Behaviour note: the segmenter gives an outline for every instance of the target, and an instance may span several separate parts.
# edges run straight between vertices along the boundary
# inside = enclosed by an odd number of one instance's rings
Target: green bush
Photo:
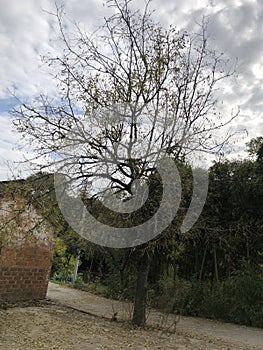
[[[229,301],[229,319],[233,322],[235,322],[258,327],[263,327],[263,300],[262,296],[263,288],[263,278],[261,269],[256,269],[246,264],[243,269],[237,272],[226,281],[224,287],[224,295],[225,299]]]
[[[107,297],[120,300],[133,300],[134,298],[136,280],[136,276],[133,270],[131,269],[127,269],[125,274],[122,277],[118,270],[112,270],[111,272],[105,281],[108,288],[108,293]]]
[[[257,327],[263,327],[263,302],[262,298],[263,282],[262,271],[249,265],[245,265],[242,270],[238,271],[232,276],[221,282],[214,284],[212,289],[210,281],[200,282],[196,280],[192,280],[188,281],[180,279],[174,280],[170,277],[162,278],[157,286],[150,289],[149,298],[151,305],[165,312],[169,310],[178,313],[186,315],[205,317]]]
[[[263,306],[262,299],[263,283],[262,270],[246,265],[244,265],[242,270],[238,271],[230,277],[221,282],[211,285],[211,281],[204,281],[176,279],[170,276],[162,277],[157,284],[149,286],[148,297],[149,304],[164,312],[173,312],[185,315],[205,317],[257,327],[263,327]],[[111,274],[103,284],[99,279],[92,283],[86,284],[83,282],[82,275],[78,277],[74,287],[111,298],[133,300],[134,296],[135,274],[125,274],[125,281],[121,281],[120,274],[116,272]]]

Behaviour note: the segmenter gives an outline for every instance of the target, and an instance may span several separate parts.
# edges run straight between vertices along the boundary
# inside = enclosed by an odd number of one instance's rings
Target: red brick
[[[37,234],[34,237],[34,233],[30,229],[30,225],[34,226],[34,218],[39,217],[36,210],[32,206],[18,217],[15,224],[13,220],[11,227],[5,232],[15,232],[12,237],[8,237],[8,243],[2,247],[0,255],[0,297],[2,300],[13,301],[44,298],[46,294],[48,277],[50,272],[53,252],[53,239],[52,234],[53,230],[47,226],[47,231],[44,232],[45,240],[41,241],[41,235]],[[17,195],[15,191],[12,198],[14,198],[13,207],[9,210],[16,210],[25,206],[25,198],[21,195]],[[5,200],[10,202],[10,197],[5,198],[4,193],[0,199],[0,209]],[[0,221],[4,221],[3,212],[0,211]],[[18,234],[15,233],[17,229]]]

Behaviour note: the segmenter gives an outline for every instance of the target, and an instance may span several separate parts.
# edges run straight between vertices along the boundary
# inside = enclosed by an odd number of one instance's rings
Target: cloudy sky
[[[238,59],[237,68],[238,77],[222,91],[222,97],[226,105],[231,108],[240,107],[240,114],[233,124],[231,129],[238,132],[239,141],[234,146],[232,156],[236,158],[238,154],[244,156],[242,149],[245,143],[252,138],[263,135],[263,67],[263,0],[152,0],[151,9],[156,9],[155,16],[163,25],[174,24],[180,29],[186,29],[191,32],[195,30],[197,23],[200,23],[203,15],[210,15],[209,33],[216,49],[225,53],[233,63]],[[24,100],[43,92],[51,94],[54,90],[54,83],[41,62],[41,56],[48,52],[56,52],[58,45],[56,27],[53,17],[48,13],[54,11],[54,0],[0,0],[0,109],[0,180],[9,179],[12,175],[19,176],[24,167],[16,163],[24,159],[24,154],[19,148],[18,136],[12,130],[12,118],[8,112],[15,103],[12,93]],[[104,0],[64,0],[68,18],[85,24],[86,29],[90,29],[100,24],[107,8],[103,5]],[[144,1],[134,0],[139,6]]]

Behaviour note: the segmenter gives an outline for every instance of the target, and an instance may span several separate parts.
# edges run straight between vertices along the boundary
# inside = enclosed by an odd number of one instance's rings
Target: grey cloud
[[[260,113],[261,111],[261,117],[263,120],[262,110],[263,112],[263,97],[261,84],[256,84],[256,85],[252,87],[251,95],[249,99],[247,100],[246,105],[251,106],[251,108],[253,111],[257,111]]]
[[[258,123],[262,118],[261,114],[263,106],[262,104],[263,94],[263,79],[262,72],[254,70],[255,64],[259,63],[263,64],[263,41],[262,37],[263,27],[263,2],[259,1],[243,1],[241,5],[235,5],[235,2],[228,2],[224,1],[224,9],[219,11],[213,16],[213,20],[210,25],[210,30],[217,46],[223,51],[227,53],[232,60],[236,57],[238,58],[237,71],[239,76],[236,82],[233,86],[233,94],[228,95],[228,100],[232,98],[239,101],[241,108],[241,112],[245,111],[248,115],[247,127],[251,130],[250,134],[263,133],[262,124]]]
[[[237,67],[238,78],[229,82],[232,88],[225,93],[222,91],[221,96],[227,105],[234,107],[239,105],[242,113],[246,115],[246,120],[239,117],[234,121],[233,126],[239,129],[245,127],[248,131],[248,135],[246,140],[242,140],[242,145],[252,137],[263,135],[262,100],[263,102],[263,77],[262,70],[255,70],[256,63],[263,68],[263,41],[262,37],[263,27],[263,3],[261,0],[255,1],[251,0],[235,1],[222,0],[213,2],[220,8],[214,12],[212,7],[203,10],[203,14],[211,14],[209,28],[209,32],[213,40],[213,44],[218,50],[226,53],[233,65],[236,58],[238,58]],[[191,12],[188,24],[186,24],[187,29],[193,27],[193,22],[202,15],[202,8]]]

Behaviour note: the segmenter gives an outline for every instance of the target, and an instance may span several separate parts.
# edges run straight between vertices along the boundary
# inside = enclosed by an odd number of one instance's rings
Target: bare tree
[[[223,54],[219,54],[209,47],[206,21],[201,24],[199,33],[191,35],[177,31],[172,25],[167,30],[154,20],[147,1],[143,11],[131,10],[131,0],[110,0],[106,2],[113,12],[99,29],[91,34],[86,32],[77,25],[73,34],[67,32],[63,24],[63,8],[57,8],[57,19],[64,48],[57,57],[47,57],[46,61],[52,68],[58,84],[60,98],[41,95],[31,103],[22,103],[14,112],[16,129],[21,133],[36,152],[36,159],[41,159],[40,167],[51,169],[50,165],[55,166],[59,172],[69,175],[70,180],[76,180],[83,190],[83,185],[88,186],[88,192],[99,197],[101,184],[128,198],[134,193],[132,186],[135,180],[148,179],[156,170],[156,162],[165,155],[177,160],[185,157],[195,151],[215,152],[223,146],[215,137],[215,132],[233,119],[233,114],[223,123],[217,110],[217,90],[220,82],[233,74]],[[139,264],[137,291],[133,318],[134,324],[141,325],[145,323],[147,280],[151,255],[147,250],[143,250]]]

